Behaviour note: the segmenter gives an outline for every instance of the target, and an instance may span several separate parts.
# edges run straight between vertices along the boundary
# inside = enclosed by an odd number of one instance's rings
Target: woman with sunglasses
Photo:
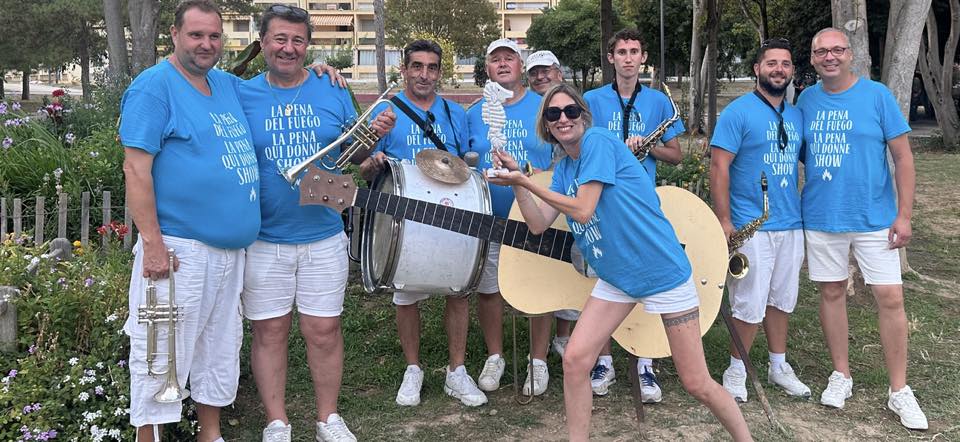
[[[561,84],[549,90],[543,98],[536,127],[538,135],[547,142],[561,145],[566,155],[555,167],[552,184],[549,189],[537,185],[521,172],[516,161],[506,152],[494,152],[494,165],[504,169],[488,180],[492,183],[512,186],[524,218],[533,233],[543,232],[562,213],[566,216],[577,245],[599,277],[568,344],[563,358],[565,408],[570,441],[588,440],[592,405],[592,394],[589,377],[600,348],[639,301],[648,312],[661,315],[678,373],[685,389],[698,400],[708,406],[736,441],[751,440],[749,429],[733,398],[709,376],[703,352],[699,324],[698,299],[689,262],[669,222],[660,209],[659,199],[645,171],[624,143],[604,129],[592,128],[592,117],[582,97],[572,87]],[[538,204],[531,195],[535,195],[546,204]]]

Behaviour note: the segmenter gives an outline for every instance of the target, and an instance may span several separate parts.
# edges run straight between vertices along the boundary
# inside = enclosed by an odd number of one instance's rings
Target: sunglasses
[[[562,108],[556,107],[549,107],[544,110],[543,117],[549,122],[555,122],[559,120],[561,114],[565,115],[570,120],[579,119],[584,109],[573,103]]]
[[[274,13],[282,15],[288,15],[293,17],[302,19],[309,17],[309,13],[304,9],[297,7],[288,6],[283,4],[275,4],[270,6],[267,10],[267,12]]]

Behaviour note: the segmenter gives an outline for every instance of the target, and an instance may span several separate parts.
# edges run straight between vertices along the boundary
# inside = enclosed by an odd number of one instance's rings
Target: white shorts
[[[180,319],[176,325],[176,360],[179,384],[184,387],[189,377],[191,396],[197,403],[220,407],[233,403],[237,393],[239,374],[239,356],[242,340],[242,319],[239,306],[245,254],[243,249],[221,249],[208,246],[198,241],[163,235],[165,246],[174,249],[179,262],[179,269],[175,274],[175,303],[180,306]],[[145,303],[145,289],[148,283],[142,278],[143,252],[139,239],[134,248],[135,253],[129,295],[130,314],[123,329],[130,337],[131,344],[129,360],[130,380],[130,423],[134,426],[180,422],[182,411],[181,403],[160,404],[152,396],[162,387],[164,376],[148,376],[146,361],[146,325],[137,322],[138,307]],[[166,352],[168,347],[168,327],[161,323],[157,328],[157,352]],[[162,306],[168,302],[169,279],[156,281],[158,301]],[[156,357],[155,369],[165,370],[167,366],[167,355]]]
[[[665,314],[683,312],[699,306],[699,300],[693,280],[691,276],[687,281],[672,289],[642,298],[631,297],[619,289],[603,280],[599,279],[591,293],[592,297],[612,302],[625,303],[642,303],[646,312],[653,314]]]
[[[500,244],[491,242],[489,244],[488,251],[477,288],[475,293],[486,294],[490,294],[499,292],[499,288],[497,278],[497,267],[499,259]],[[413,305],[430,297],[433,293],[416,292],[396,291],[393,295],[393,304],[400,306]],[[446,297],[451,298],[457,298],[469,296],[471,293],[462,293],[460,294],[447,294]]]
[[[576,310],[560,310],[555,312],[554,311],[554,316],[559,319],[570,321],[575,321],[579,320],[580,312]]]
[[[501,245],[497,243],[490,242],[488,252],[481,276],[476,292],[480,294],[488,294],[499,293],[498,274],[498,268]]]
[[[810,280],[817,282],[836,282],[846,280],[849,276],[849,255],[851,247],[862,272],[866,284],[875,285],[897,285],[902,284],[899,254],[898,250],[889,248],[888,229],[871,232],[859,232],[835,233],[807,230],[805,232],[807,244],[807,258]]]
[[[243,314],[250,320],[261,320],[280,317],[291,312],[295,303],[298,313],[318,317],[336,317],[341,315],[348,275],[348,258],[347,254],[348,240],[345,234],[340,233],[329,238],[305,244],[277,244],[258,240],[248,247],[242,298]]]
[[[737,250],[748,258],[749,271],[743,279],[728,278],[732,316],[749,324],[760,324],[764,318],[766,307],[771,306],[786,313],[791,313],[796,306],[799,284],[799,273],[804,255],[804,236],[801,229],[782,231],[759,231]]]

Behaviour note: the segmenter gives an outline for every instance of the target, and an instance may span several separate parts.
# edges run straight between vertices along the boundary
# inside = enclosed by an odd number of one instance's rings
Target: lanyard
[[[782,120],[782,114],[785,109],[785,102],[781,100],[780,108],[779,110],[774,107],[758,90],[754,90],[753,92],[761,101],[778,114],[778,115]]]
[[[629,124],[630,114],[633,110],[634,103],[638,95],[641,91],[642,86],[638,79],[634,90],[626,105],[623,104],[623,100],[619,93],[616,79],[611,86],[617,97],[617,101],[620,105],[622,110],[622,141],[627,141],[629,130]]]
[[[778,120],[778,126],[779,146],[781,153],[788,147],[789,139],[784,126],[784,122],[783,113],[785,109],[785,101],[781,101],[780,108],[778,111],[757,89],[752,92],[765,104],[776,113]]]

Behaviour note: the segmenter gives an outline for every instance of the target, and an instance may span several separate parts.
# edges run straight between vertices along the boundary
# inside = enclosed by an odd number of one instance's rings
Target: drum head
[[[369,211],[364,216],[363,238],[361,259],[364,288],[369,293],[381,293],[386,281],[391,280],[396,268],[396,251],[398,247],[397,241],[400,236],[401,223],[391,216],[381,213]],[[371,189],[388,194],[398,194],[398,178],[394,173],[401,173],[395,162],[388,160],[384,170],[371,185]]]

